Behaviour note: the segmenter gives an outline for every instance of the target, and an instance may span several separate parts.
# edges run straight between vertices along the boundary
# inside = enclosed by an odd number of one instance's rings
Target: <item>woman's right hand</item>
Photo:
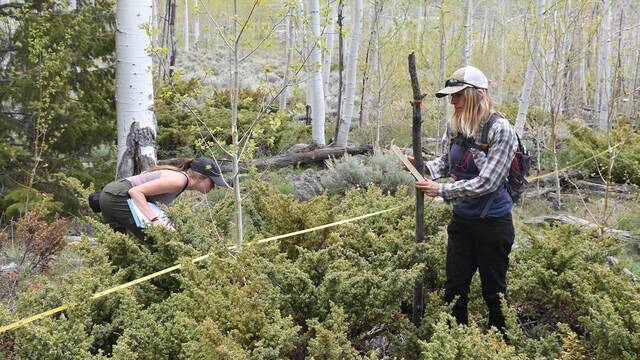
[[[160,226],[170,230],[174,230],[174,228],[170,221],[167,219],[157,218],[151,223],[155,226]]]

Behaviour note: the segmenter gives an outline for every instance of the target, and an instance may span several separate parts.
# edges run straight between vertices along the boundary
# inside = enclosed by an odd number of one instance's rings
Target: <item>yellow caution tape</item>
[[[374,212],[356,217],[318,226],[311,228],[290,233],[271,237],[249,243],[246,246],[265,243],[281,239],[311,232],[348,223],[375,216],[388,212],[396,210],[404,206],[398,206],[388,209]],[[93,294],[90,298],[91,300],[100,298],[112,293],[135,285],[176,270],[180,269],[182,265],[178,264],[129,282]],[[78,304],[75,303],[68,303],[35,315],[21,319],[10,324],[0,327],[0,334],[23,326],[35,321],[52,315],[68,309]],[[208,254],[192,259],[192,263],[197,263],[208,258],[211,254]],[[230,250],[235,247],[229,247]]]

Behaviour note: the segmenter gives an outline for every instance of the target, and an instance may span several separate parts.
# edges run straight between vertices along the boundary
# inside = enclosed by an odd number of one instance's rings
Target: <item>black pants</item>
[[[452,302],[456,296],[460,296],[453,307],[452,314],[460,324],[468,324],[468,294],[472,277],[479,268],[483,297],[489,309],[489,326],[493,326],[502,331],[505,323],[504,316],[501,310],[499,293],[507,294],[506,275],[509,264],[508,258],[515,236],[511,213],[502,218],[466,219],[454,214],[448,226],[448,241],[446,263],[445,301]]]

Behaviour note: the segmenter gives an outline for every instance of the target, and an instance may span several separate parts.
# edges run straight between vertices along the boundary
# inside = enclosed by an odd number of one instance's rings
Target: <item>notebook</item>
[[[132,199],[128,199],[127,202],[130,209],[135,222],[136,226],[140,228],[144,228],[147,226],[144,224],[149,222],[149,220],[143,213],[136,205]],[[167,220],[168,218],[164,211],[162,210],[156,205],[152,203],[149,203],[149,206],[156,215],[163,220]]]

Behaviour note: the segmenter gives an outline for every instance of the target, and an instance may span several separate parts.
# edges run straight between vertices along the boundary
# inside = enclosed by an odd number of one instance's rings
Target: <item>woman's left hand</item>
[[[424,180],[418,181],[415,183],[415,187],[420,190],[426,195],[432,197],[436,197],[437,195],[438,186],[439,184],[431,180],[426,179]]]

